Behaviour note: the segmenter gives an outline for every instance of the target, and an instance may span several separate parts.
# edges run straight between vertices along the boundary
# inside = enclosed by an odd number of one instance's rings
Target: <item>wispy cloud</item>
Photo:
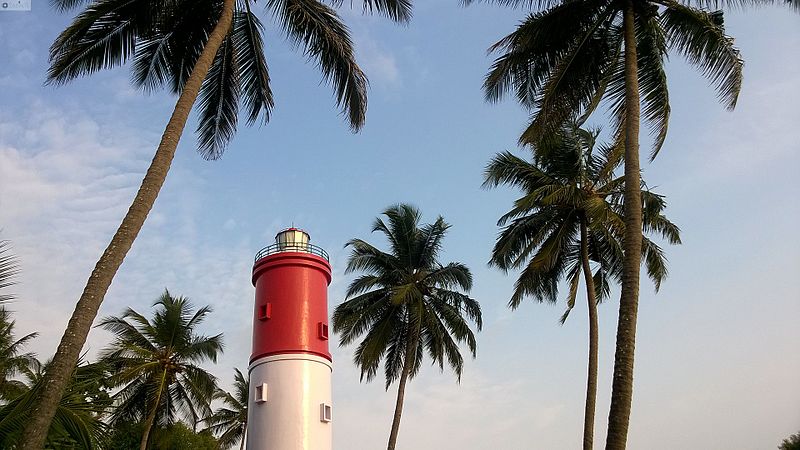
[[[12,308],[17,310],[19,332],[40,331],[40,336],[31,346],[43,358],[52,354],[92,267],[126,212],[149,162],[157,136],[90,117],[82,113],[39,104],[19,116],[3,116],[0,120],[0,220],[5,238],[11,240],[22,264],[19,285],[15,287],[19,300]],[[176,167],[168,180],[168,185],[112,285],[99,315],[119,314],[128,305],[148,315],[152,303],[166,287],[175,295],[188,295],[197,305],[212,304],[217,311],[205,328],[208,333],[225,332],[229,350],[215,369],[223,379],[230,378],[231,367],[246,367],[250,344],[250,315],[252,296],[249,280],[252,246],[245,234],[231,239],[232,244],[208,240],[198,228],[197,220],[202,209],[202,180],[190,172]],[[108,334],[96,329],[91,332],[87,345],[90,358],[108,341]],[[220,235],[231,229],[219,224]]]
[[[402,87],[402,81],[396,58],[391,52],[381,46],[378,41],[366,35],[360,37],[356,40],[357,52],[357,59],[373,85],[377,85],[384,88],[390,88],[394,89]]]

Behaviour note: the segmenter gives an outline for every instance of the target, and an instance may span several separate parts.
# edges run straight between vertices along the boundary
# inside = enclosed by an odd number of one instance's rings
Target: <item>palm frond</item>
[[[498,101],[508,92],[513,91],[520,103],[533,108],[537,103],[537,97],[558,65],[569,67],[569,63],[564,61],[564,54],[589,49],[584,45],[595,33],[597,24],[605,20],[607,2],[603,0],[594,0],[583,2],[566,2],[542,12],[530,15],[519,25],[515,31],[493,45],[488,51],[502,53],[494,62],[484,82],[484,92],[488,101]]]
[[[719,98],[729,110],[736,106],[743,79],[743,62],[738,49],[734,46],[733,39],[725,34],[723,24],[723,11],[709,12],[688,7],[675,2],[671,2],[662,15],[662,22],[672,48],[685,56],[690,63],[698,67],[717,89]]]
[[[364,125],[367,103],[367,78],[355,61],[354,50],[349,31],[332,8],[316,0],[267,0],[267,7],[273,10],[278,20],[292,41],[303,48],[309,58],[315,59],[325,81],[333,85],[338,105],[348,116],[350,126],[353,131],[357,131]]]
[[[371,14],[376,13],[384,15],[392,20],[397,22],[406,23],[410,21],[412,16],[412,2],[409,0],[363,0],[363,12]],[[341,6],[345,0],[333,0],[329,3],[336,7]]]
[[[543,10],[552,8],[563,3],[563,0],[461,0],[461,3],[468,6],[473,3],[483,2],[496,4],[507,7],[516,8],[534,9]]]
[[[656,244],[646,237],[643,237],[642,244],[642,253],[643,261],[649,277],[653,282],[655,287],[655,291],[658,292],[661,286],[662,281],[668,276],[668,271],[666,262],[666,258],[662,249]]]
[[[380,290],[366,293],[347,300],[335,308],[333,316],[334,332],[340,334],[340,345],[344,346],[349,344],[366,332],[378,322],[399,308],[391,303],[388,290]]]
[[[519,138],[521,144],[535,144],[546,141],[559,132],[563,126],[596,103],[597,93],[605,89],[607,74],[616,62],[613,58],[618,57],[620,43],[618,29],[614,24],[617,11],[615,8],[603,8],[587,29],[583,31],[563,55],[559,55],[559,59],[548,74],[538,93],[534,105],[537,109],[529,125]]]
[[[421,225],[417,247],[414,251],[415,257],[414,265],[419,268],[434,268],[436,263],[443,239],[450,227],[440,215],[434,223]]]
[[[384,356],[394,336],[398,333],[405,333],[409,324],[402,319],[401,308],[387,308],[379,319],[372,324],[364,338],[356,349],[353,359],[354,363],[360,368],[362,381],[371,381],[377,373],[381,360]],[[387,378],[391,375],[387,373]]]
[[[639,87],[642,104],[642,113],[649,124],[650,132],[655,138],[650,157],[652,161],[662,148],[667,135],[670,112],[671,112],[666,74],[663,66],[667,51],[665,31],[656,16],[646,17],[639,15],[636,25],[639,83]]]
[[[240,94],[239,69],[234,54],[235,50],[230,34],[221,44],[215,59],[204,80],[199,95],[199,101],[200,115],[197,128],[198,138],[198,150],[205,160],[214,160],[220,158],[226,146],[235,133],[238,119],[239,98]]]
[[[569,290],[566,305],[566,309],[559,321],[563,325],[566,321],[572,309],[574,308],[579,286],[581,273],[582,273],[582,266],[577,259],[572,262],[571,266],[568,270],[566,276],[569,286]]]
[[[465,264],[454,262],[436,269],[425,277],[424,282],[430,286],[447,289],[458,289],[468,293],[472,289],[473,283],[472,274]]]
[[[251,125],[256,122],[259,116],[263,116],[263,123],[268,122],[274,105],[273,95],[270,86],[270,78],[267,64],[263,49],[263,26],[256,15],[251,12],[248,0],[245,4],[246,11],[237,10],[234,15],[233,20],[231,39],[235,50],[235,59],[239,72],[239,81],[241,85],[241,93],[248,111],[247,123]]]
[[[219,0],[196,1],[192,0],[180,0],[179,9],[181,14],[171,14],[164,19],[163,31],[172,34],[169,42],[170,58],[170,90],[177,95],[182,91],[207,41],[221,14],[223,2]]]
[[[0,240],[0,289],[5,289],[15,284],[15,278],[19,271],[19,265],[18,260],[14,255],[10,253],[10,243],[6,240]],[[0,303],[6,302],[13,299],[13,294],[0,293]]]
[[[97,0],[86,7],[66,29],[59,35],[50,48],[50,66],[47,76],[47,83],[62,84],[80,76],[121,65],[133,55],[138,30],[150,28],[158,21],[161,14],[168,13],[169,8],[165,5],[157,6],[153,4],[154,0]]]

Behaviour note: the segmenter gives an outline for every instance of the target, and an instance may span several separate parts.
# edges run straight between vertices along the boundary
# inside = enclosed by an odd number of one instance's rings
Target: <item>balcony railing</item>
[[[255,261],[257,261],[264,257],[274,254],[284,252],[294,252],[307,253],[322,257],[327,261],[329,261],[329,255],[325,250],[312,244],[273,244],[262,249],[255,255]]]

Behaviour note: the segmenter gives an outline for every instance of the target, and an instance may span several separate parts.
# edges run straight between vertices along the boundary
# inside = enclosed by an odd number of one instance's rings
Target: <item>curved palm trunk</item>
[[[245,445],[246,439],[247,428],[246,423],[244,426],[243,433],[240,444],[240,450],[243,450]]]
[[[581,235],[580,247],[581,251],[581,259],[587,293],[589,325],[589,346],[587,378],[587,387],[585,409],[583,445],[584,450],[591,450],[593,447],[594,425],[597,389],[598,353],[598,322],[596,292],[589,262],[588,245],[588,237],[586,219],[582,218],[580,227]]]
[[[419,330],[417,330],[413,339],[409,343],[406,353],[406,357],[399,383],[395,409],[387,450],[394,450],[399,432],[400,421],[402,413],[406,385],[414,362],[416,359],[416,349],[418,345],[419,337]]]
[[[30,420],[24,430],[20,450],[38,450],[43,447],[50,424],[62,395],[99,308],[112,281],[145,221],[165,180],[191,109],[196,99],[202,83],[231,25],[235,0],[225,0],[220,18],[212,32],[185,85],[163,134],[157,150],[133,202],[118,229],[96,265],[75,308],[52,362],[45,375],[42,390],[38,396]]]
[[[640,106],[638,76],[638,67],[635,32],[633,0],[627,0],[624,15],[625,69],[625,98],[626,106],[625,129],[625,186],[624,209],[625,219],[623,275],[616,342],[616,348],[606,449],[611,450],[622,450],[626,448],[626,444],[633,390],[633,378],[635,339],[638,307],[639,275],[641,259],[642,221],[640,186],[639,145]]]
[[[140,450],[146,450],[151,430],[154,423],[157,411],[158,406],[162,394],[166,379],[166,369],[163,373],[158,393],[156,397],[152,408],[146,420],[140,445]]]

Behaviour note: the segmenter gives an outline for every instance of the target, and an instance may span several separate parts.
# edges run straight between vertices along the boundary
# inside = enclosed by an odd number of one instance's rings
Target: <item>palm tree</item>
[[[490,263],[504,271],[522,269],[508,306],[515,310],[525,297],[555,303],[558,296],[558,282],[565,277],[569,288],[566,311],[560,320],[563,324],[574,305],[582,275],[586,286],[589,322],[589,347],[583,442],[583,449],[591,449],[593,445],[598,356],[598,327],[597,304],[610,294],[609,280],[620,282],[622,270],[622,240],[625,225],[622,216],[623,178],[613,176],[616,161],[611,147],[601,148],[599,155],[592,152],[597,134],[568,124],[556,137],[549,139],[547,148],[538,148],[533,162],[528,162],[507,152],[496,155],[485,170],[485,188],[506,185],[520,188],[524,195],[515,201],[512,209],[500,218],[498,225],[504,226],[494,247]],[[662,214],[665,204],[659,195],[643,190],[646,231],[657,232],[671,244],[680,244],[679,229]],[[663,250],[645,236],[642,250],[648,274],[658,289],[667,272]],[[592,274],[591,261],[596,263],[596,270]]]
[[[209,405],[217,389],[215,377],[196,364],[209,360],[214,362],[223,348],[221,334],[209,337],[197,334],[195,329],[211,311],[209,305],[194,311],[191,303],[185,297],[172,297],[166,290],[154,304],[156,310],[151,321],[129,307],[120,317],[111,316],[102,320],[99,325],[117,336],[115,341],[101,352],[101,360],[113,370],[112,385],[122,387],[114,397],[114,407],[111,418],[111,425],[123,421],[144,421],[144,430],[141,440],[141,450],[146,450],[151,429],[156,422],[163,425],[174,423],[180,415],[194,425],[211,413]]]
[[[23,393],[26,389],[25,384],[13,378],[29,368],[35,359],[33,353],[22,353],[23,349],[31,339],[36,337],[38,333],[31,333],[20,338],[16,338],[14,334],[15,323],[11,318],[10,312],[6,310],[4,306],[0,306],[0,402],[10,401]],[[1,292],[15,283],[15,277],[18,272],[18,262],[15,256],[10,253],[10,243],[6,240],[0,240],[0,305],[13,299],[13,295]]]
[[[682,54],[716,86],[720,99],[730,110],[735,107],[742,81],[743,62],[731,38],[725,34],[722,11],[708,11],[704,6],[770,3],[772,0],[716,1],[700,0],[699,8],[674,0],[595,0],[573,1],[545,0],[494,0],[498,3],[514,6],[538,6],[542,10],[529,15],[516,30],[495,44],[490,50],[501,53],[490,70],[484,85],[487,99],[495,102],[511,91],[522,104],[534,111],[530,125],[522,135],[521,141],[528,144],[540,142],[552,135],[567,121],[591,113],[602,99],[610,101],[620,158],[624,156],[624,256],[611,405],[606,447],[615,450],[625,448],[632,400],[634,356],[642,242],[642,202],[640,185],[639,140],[640,118],[642,114],[656,137],[651,159],[655,157],[666,139],[670,109],[664,61],[669,50]]]
[[[34,332],[17,339],[14,333],[15,321],[11,320],[10,313],[4,307],[0,307],[0,402],[7,402],[16,398],[29,389],[25,384],[13,377],[24,373],[37,363],[34,354],[29,352],[23,352],[24,347],[39,334]]]
[[[272,109],[273,100],[261,33],[262,23],[250,10],[250,0],[179,0],[168,2],[152,0],[93,0],[58,37],[51,48],[51,65],[47,81],[58,84],[133,60],[133,78],[136,85],[148,90],[165,85],[179,96],[150,166],[129,209],[91,274],[61,340],[21,446],[25,450],[41,449],[50,421],[109,286],[142,227],[164,183],[189,114],[196,100],[200,95],[199,150],[208,159],[218,159],[235,131],[241,98],[248,112],[248,122],[268,121]],[[367,79],[356,63],[348,30],[333,9],[317,0],[276,0],[264,3],[291,40],[316,62],[326,82],[332,83],[338,104],[346,114],[351,128],[357,132],[365,121]],[[395,21],[408,21],[412,13],[409,0],[364,0],[364,11],[383,13]],[[88,0],[52,0],[56,7],[64,11],[83,5]]]
[[[345,273],[361,271],[367,273],[356,278],[348,288],[345,301],[336,307],[333,317],[334,331],[340,334],[340,346],[348,345],[366,333],[355,352],[354,361],[361,371],[361,380],[371,381],[377,373],[379,366],[383,360],[387,391],[394,381],[399,381],[395,410],[387,449],[393,450],[396,444],[407,381],[418,373],[426,349],[431,359],[443,370],[445,359],[460,381],[464,362],[457,343],[466,343],[473,357],[476,353],[476,339],[466,319],[473,321],[479,331],[482,326],[482,317],[479,303],[462,292],[468,292],[472,286],[472,275],[465,265],[455,262],[442,266],[437,259],[445,234],[450,227],[441,216],[433,223],[420,226],[421,213],[411,205],[401,204],[389,208],[383,212],[388,220],[388,225],[380,218],[375,219],[372,232],[381,231],[389,241],[392,252],[386,253],[360,239],[352,239],[347,244],[352,250]]]
[[[110,398],[107,392],[108,387],[105,381],[108,376],[107,368],[102,364],[85,364],[80,362],[71,375],[69,383],[59,403],[53,420],[47,432],[45,441],[48,448],[77,448],[90,449],[101,448],[108,438],[108,426],[101,420],[110,404]],[[27,382],[22,384],[23,392],[11,401],[0,408],[0,448],[15,448],[23,435],[24,424],[30,419],[31,411],[37,392],[43,388],[44,374],[49,368],[49,363],[43,365],[31,357],[30,364],[21,371]]]
[[[240,450],[244,448],[247,425],[249,382],[249,377],[244,376],[239,369],[235,369],[234,390],[233,394],[220,389],[216,397],[226,405],[218,409],[205,421],[212,433],[219,436],[218,441],[222,448],[230,448],[240,441]]]

